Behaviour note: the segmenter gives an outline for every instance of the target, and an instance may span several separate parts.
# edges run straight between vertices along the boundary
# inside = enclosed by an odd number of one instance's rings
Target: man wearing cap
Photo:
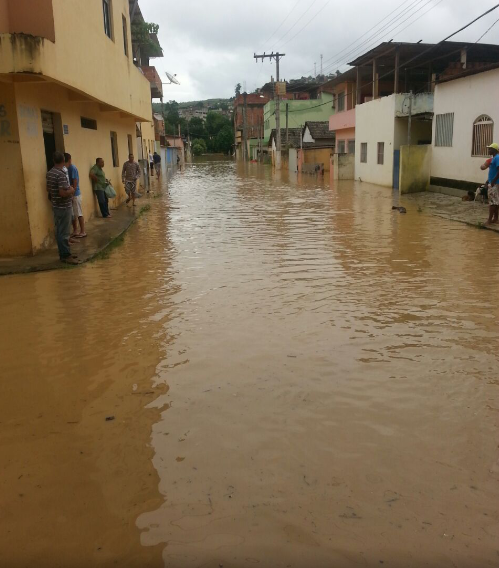
[[[499,146],[496,142],[489,146],[489,155],[493,156],[489,168],[488,184],[489,184],[488,194],[489,206],[489,217],[487,223],[491,224],[494,223],[498,223],[499,207]]]

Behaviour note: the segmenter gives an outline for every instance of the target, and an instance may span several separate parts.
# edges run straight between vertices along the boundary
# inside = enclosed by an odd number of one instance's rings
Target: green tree
[[[227,154],[231,151],[234,141],[234,135],[232,127],[226,124],[218,133],[215,139],[218,151]]]
[[[235,95],[236,97],[240,95],[241,93],[241,89],[242,87],[240,83],[238,83],[235,88]]]
[[[202,154],[207,152],[207,146],[204,140],[202,139],[195,139],[193,142],[192,147],[192,151],[195,156],[197,156],[202,155]]]
[[[206,134],[205,129],[204,123],[202,119],[198,117],[192,117],[189,122],[189,133],[192,138],[201,138]]]

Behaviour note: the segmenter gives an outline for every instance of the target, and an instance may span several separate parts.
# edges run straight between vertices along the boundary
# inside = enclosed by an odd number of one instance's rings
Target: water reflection
[[[343,566],[493,566],[497,558],[497,448],[494,440],[497,412],[497,301],[488,291],[499,283],[499,268],[484,254],[497,246],[497,236],[430,216],[406,202],[407,216],[390,211],[395,196],[388,190],[363,183],[341,182],[331,187],[327,179],[273,172],[266,166],[200,158],[173,177],[164,192],[110,258],[79,270],[0,279],[2,363],[6,380],[0,382],[2,463],[8,464],[0,475],[9,495],[0,527],[7,560],[17,559],[21,548],[25,564],[51,565],[50,544],[57,540],[65,565],[72,566],[77,556],[88,564],[179,567],[218,566],[318,567]]]
[[[254,164],[202,163],[190,168],[172,183],[172,240],[180,251],[173,266],[182,284],[182,314],[176,346],[182,355],[175,357],[168,375],[170,407],[153,429],[153,444],[164,504],[137,519],[144,546],[163,544],[166,566],[259,565],[266,566],[397,565],[470,566],[495,560],[494,532],[497,527],[492,501],[498,497],[496,474],[490,474],[498,453],[493,441],[497,329],[493,323],[498,311],[491,298],[480,295],[487,283],[498,281],[498,267],[483,268],[479,251],[493,244],[495,235],[480,233],[409,209],[407,216],[391,213],[393,194],[384,188],[343,182],[332,188],[322,179],[272,174],[271,170]]]

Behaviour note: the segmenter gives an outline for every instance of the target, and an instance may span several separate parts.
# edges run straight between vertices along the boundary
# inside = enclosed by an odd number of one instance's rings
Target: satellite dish
[[[176,79],[176,75],[171,75],[170,73],[166,72],[166,75],[170,82],[171,83],[178,85],[180,85],[179,81]]]

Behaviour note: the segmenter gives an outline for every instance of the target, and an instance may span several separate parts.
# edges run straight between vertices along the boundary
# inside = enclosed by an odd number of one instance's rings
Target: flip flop
[[[87,237],[87,234],[86,233],[80,234],[82,233],[75,235],[75,237],[80,239],[83,238]]]

